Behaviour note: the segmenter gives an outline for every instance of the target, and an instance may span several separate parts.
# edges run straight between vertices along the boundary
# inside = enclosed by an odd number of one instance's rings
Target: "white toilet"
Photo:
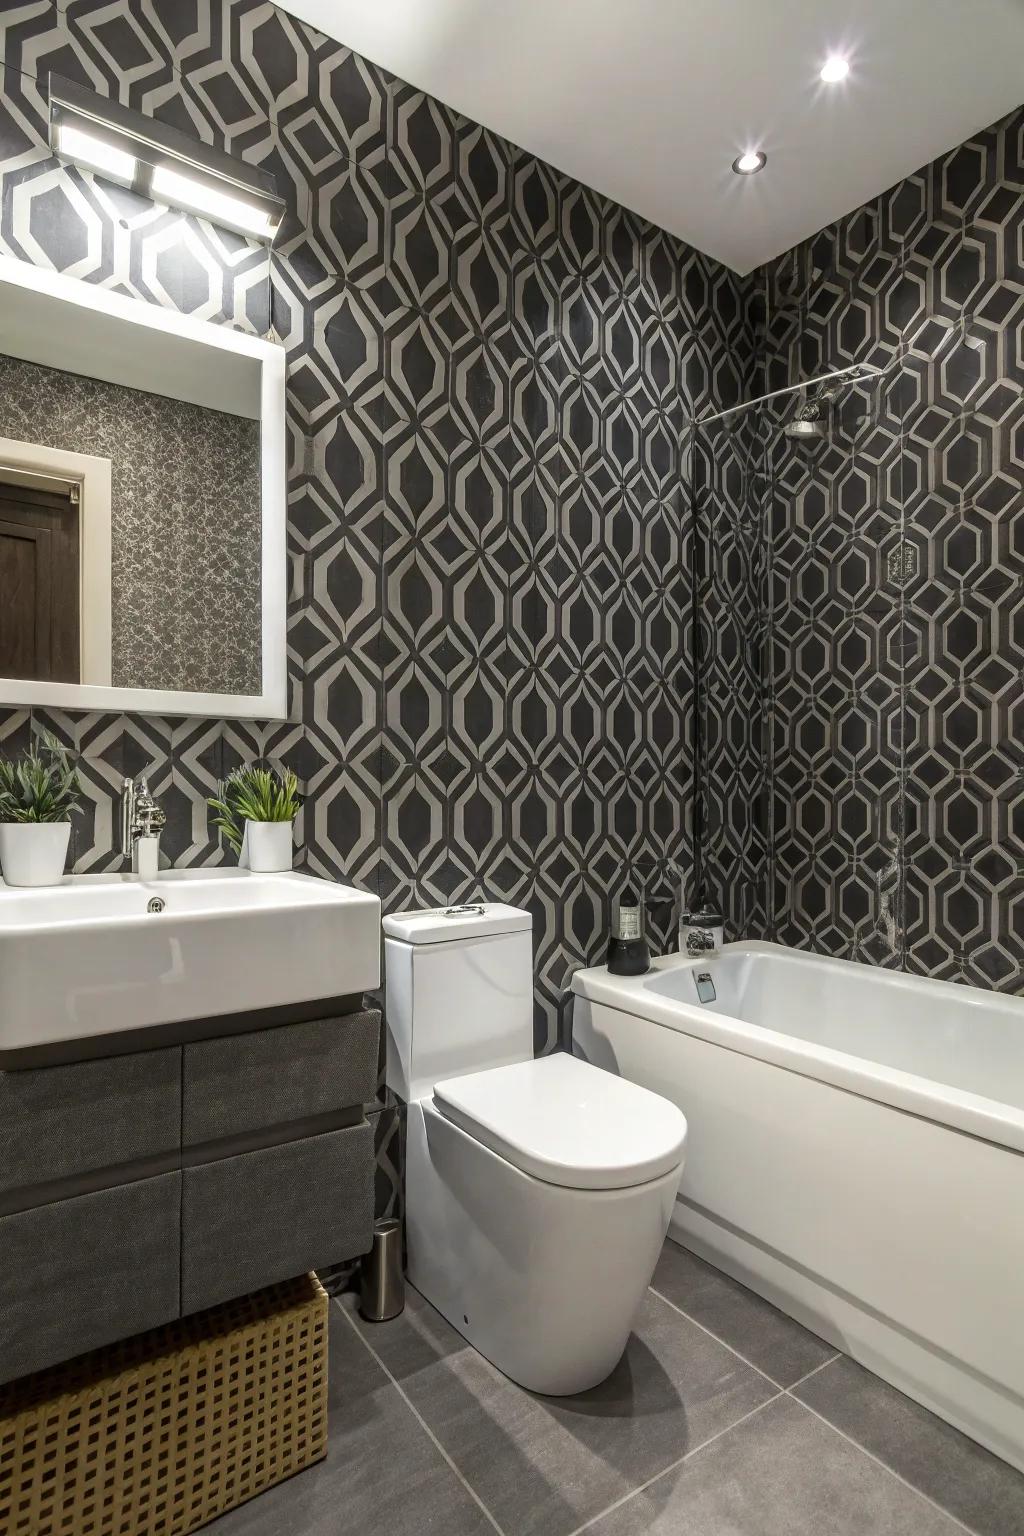
[[[618,1363],[662,1246],[682,1173],[687,1125],[677,1107],[659,1096],[566,1054],[533,1059],[531,914],[498,903],[403,913],[384,918],[388,1025],[387,1084],[408,1103],[406,1187],[409,1280],[477,1349],[513,1380],[538,1393],[561,1395],[584,1391],[604,1379]]]

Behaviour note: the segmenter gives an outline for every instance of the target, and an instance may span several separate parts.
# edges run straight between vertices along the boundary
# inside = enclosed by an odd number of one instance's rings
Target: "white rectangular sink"
[[[150,883],[130,875],[70,876],[54,887],[18,890],[0,883],[0,1054],[161,1025],[361,993],[380,984],[380,901],[367,893],[299,873],[259,874],[233,869],[167,871]]]

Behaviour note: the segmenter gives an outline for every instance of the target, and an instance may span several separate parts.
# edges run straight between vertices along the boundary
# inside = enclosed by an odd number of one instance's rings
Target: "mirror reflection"
[[[0,678],[219,694],[258,695],[261,691],[261,467],[259,363],[107,316],[70,308],[51,296],[1,286],[0,296]]]

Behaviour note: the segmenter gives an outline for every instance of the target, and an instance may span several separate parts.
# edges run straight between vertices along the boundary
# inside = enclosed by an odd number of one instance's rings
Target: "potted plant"
[[[220,797],[211,797],[208,803],[218,813],[214,822],[239,857],[239,866],[256,872],[278,872],[292,868],[292,825],[301,805],[295,773],[287,769],[279,775],[274,769],[245,765],[233,771],[223,785]]]
[[[51,733],[43,732],[37,745],[33,745],[17,760],[0,760],[0,868],[5,882],[12,886],[45,886],[59,883],[63,876],[71,831],[71,816],[78,812],[82,784],[65,748]]]

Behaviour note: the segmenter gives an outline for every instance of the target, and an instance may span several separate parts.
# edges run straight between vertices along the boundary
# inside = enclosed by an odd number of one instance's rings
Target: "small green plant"
[[[17,760],[0,760],[0,823],[53,823],[66,821],[80,809],[81,781],[66,749],[50,732],[41,732],[38,745],[33,745]]]
[[[295,774],[287,768],[281,775],[272,769],[244,766],[233,771],[223,785],[221,795],[209,799],[208,804],[217,814],[213,821],[234,851],[240,854],[245,821],[272,822],[292,822],[301,806]]]

